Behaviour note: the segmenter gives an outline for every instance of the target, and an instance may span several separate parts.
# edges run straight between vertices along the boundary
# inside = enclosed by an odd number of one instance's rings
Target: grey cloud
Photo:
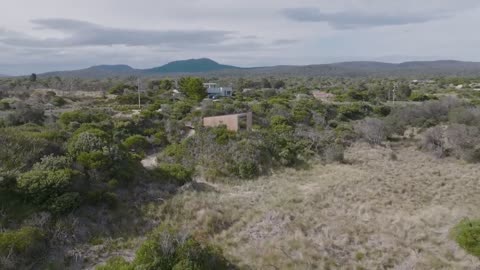
[[[273,45],[289,45],[294,44],[299,42],[299,40],[293,39],[277,39],[272,42]]]
[[[363,28],[381,26],[401,25],[419,23],[424,23],[430,21],[448,17],[446,14],[436,14],[432,15],[420,14],[390,15],[382,14],[370,14],[358,12],[355,13],[351,12],[326,13],[316,8],[291,8],[289,9],[284,9],[282,12],[288,19],[299,22],[326,22],[336,29],[344,29]]]
[[[36,25],[36,29],[44,29],[58,31],[67,36],[63,38],[49,38],[41,39],[19,34],[14,35],[5,31],[1,32],[0,41],[6,44],[17,46],[32,47],[53,47],[96,46],[126,45],[127,46],[168,46],[175,47],[179,45],[188,44],[192,46],[196,44],[215,44],[228,41],[233,33],[229,31],[207,30],[141,30],[117,28],[107,27],[83,21],[64,19],[39,19],[31,21]]]

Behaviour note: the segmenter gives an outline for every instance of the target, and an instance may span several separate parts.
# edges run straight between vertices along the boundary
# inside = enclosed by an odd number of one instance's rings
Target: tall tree
[[[196,101],[200,101],[206,97],[207,96],[207,92],[205,88],[201,79],[200,78],[188,77],[183,77],[179,82],[180,87],[180,91],[182,92],[189,98]]]

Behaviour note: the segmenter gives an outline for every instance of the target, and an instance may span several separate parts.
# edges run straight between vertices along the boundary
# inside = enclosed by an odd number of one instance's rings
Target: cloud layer
[[[35,25],[37,29],[58,31],[66,36],[59,38],[37,38],[19,35],[8,37],[0,38],[3,43],[16,46],[35,47],[54,47],[89,46],[109,46],[116,45],[139,46],[154,46],[165,45],[174,47],[186,44],[217,44],[228,40],[231,32],[227,31],[203,30],[141,30],[107,27],[83,21],[67,19],[37,19],[31,21]]]
[[[41,1],[17,0],[3,2],[0,20],[0,73],[22,74],[62,69],[84,68],[90,65],[105,64],[126,64],[140,68],[156,66],[174,60],[192,58],[208,57],[224,63],[240,66],[261,66],[281,64],[313,64],[337,61],[360,60],[373,60],[392,61],[445,58],[479,61],[478,49],[480,38],[475,34],[475,26],[480,24],[480,2],[476,0],[317,0],[263,0],[179,0],[175,1],[159,0],[84,0],[80,1],[46,0]]]
[[[294,21],[303,22],[326,22],[335,28],[340,29],[349,29],[367,27],[402,25],[428,22],[429,21],[445,18],[448,17],[444,14],[429,14],[425,15],[415,14],[393,14],[389,15],[383,14],[345,12],[327,13],[322,12],[319,8],[291,8],[283,10],[283,14],[288,18]]]

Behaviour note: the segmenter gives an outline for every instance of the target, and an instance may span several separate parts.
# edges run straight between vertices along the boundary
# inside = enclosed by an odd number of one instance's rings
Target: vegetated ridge
[[[148,69],[136,69],[126,65],[102,65],[94,66],[84,69],[68,71],[57,71],[40,74],[42,76],[76,77],[83,78],[97,78],[131,76],[147,76],[151,77],[174,76],[179,76],[187,74],[194,74],[206,76],[219,76],[223,77],[242,76],[316,76],[341,77],[354,77],[377,76],[387,77],[391,76],[404,77],[445,76],[476,76],[480,75],[480,62],[466,62],[450,60],[405,62],[397,64],[389,63],[364,61],[352,62],[344,62],[328,64],[306,65],[302,66],[284,65],[265,67],[258,67],[244,68],[228,65],[221,64],[206,58],[193,59],[171,62],[165,65]]]

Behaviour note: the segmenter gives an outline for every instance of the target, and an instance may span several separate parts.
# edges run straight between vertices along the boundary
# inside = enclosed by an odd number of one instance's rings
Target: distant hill
[[[162,73],[198,73],[216,71],[222,70],[239,69],[239,67],[235,67],[233,66],[220,64],[210,59],[206,58],[202,58],[200,59],[193,59],[178,61],[171,62],[165,65],[158,67],[150,69],[143,70],[144,72],[153,74]]]
[[[389,63],[364,61],[300,66],[282,66],[262,67],[242,68],[228,65],[220,64],[210,59],[204,58],[199,59],[192,59],[172,62],[165,65],[148,69],[136,69],[126,65],[101,65],[79,70],[50,72],[39,75],[42,76],[54,76],[69,77],[92,78],[118,77],[129,76],[147,76],[151,77],[174,76],[179,76],[189,74],[194,74],[198,76],[227,76],[231,77],[244,76],[316,76],[339,77],[363,77],[376,76],[387,77],[391,76],[400,77],[450,76],[480,76],[480,62],[466,62],[449,60],[433,61],[424,61],[408,62],[397,64]]]
[[[204,58],[199,59],[193,59],[171,62],[165,65],[148,69],[135,69],[127,65],[102,65],[94,66],[84,69],[68,71],[57,71],[40,74],[40,76],[54,76],[69,77],[92,78],[99,78],[121,76],[154,76],[168,74],[204,73],[232,69],[241,69],[238,67],[220,64],[210,59]]]
[[[0,78],[5,77],[11,77],[9,75],[1,74],[0,73]]]
[[[52,76],[68,77],[91,78],[101,78],[121,76],[139,75],[141,72],[127,65],[97,65],[99,66],[94,66],[84,69],[68,71],[57,71],[44,73],[38,75],[41,76],[47,77]]]

